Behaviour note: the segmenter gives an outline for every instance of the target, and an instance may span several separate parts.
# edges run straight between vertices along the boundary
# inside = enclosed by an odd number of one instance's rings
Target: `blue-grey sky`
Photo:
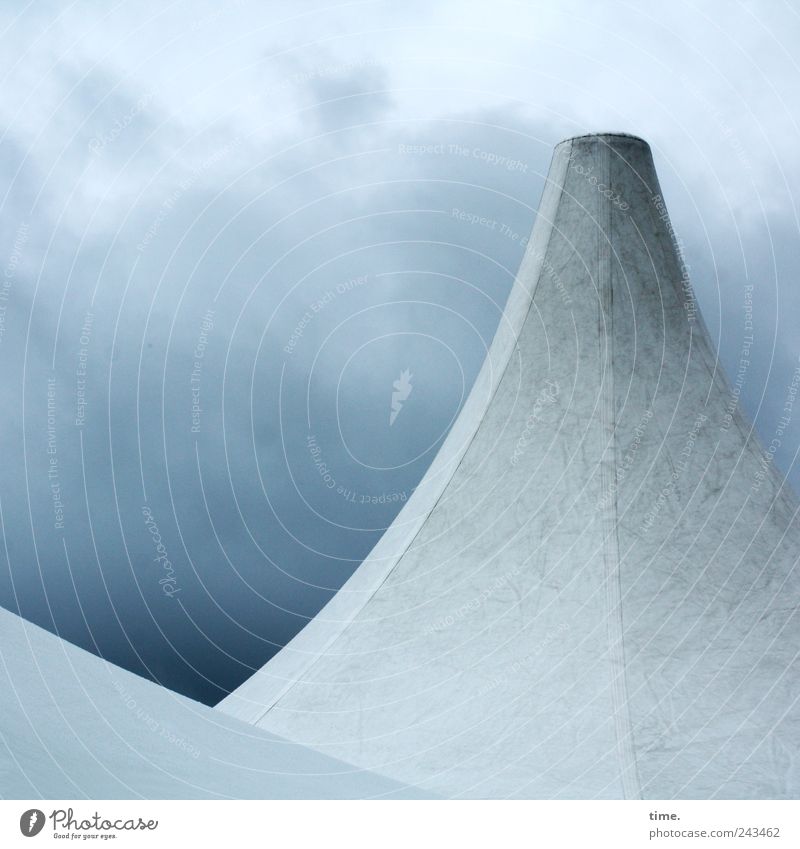
[[[418,483],[463,402],[490,342],[530,232],[554,143],[576,133],[620,129],[648,139],[700,305],[727,374],[766,443],[773,438],[800,357],[800,260],[796,188],[800,183],[800,13],[790,2],[717,2],[266,3],[8,3],[0,10],[0,260],[0,335],[4,452],[0,476],[2,532],[0,604],[109,659],[211,704],[260,666],[318,610],[365,556]],[[799,489],[800,421],[790,421],[775,459]]]

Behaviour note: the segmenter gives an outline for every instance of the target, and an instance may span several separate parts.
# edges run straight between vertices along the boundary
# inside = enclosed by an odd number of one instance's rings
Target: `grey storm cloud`
[[[6,460],[0,477],[0,507],[5,544],[0,603],[94,652],[206,702],[218,701],[304,625],[358,565],[412,493],[468,393],[496,328],[535,217],[553,145],[564,136],[590,130],[627,129],[651,140],[666,199],[702,309],[729,379],[766,443],[772,437],[798,364],[798,225],[792,185],[797,184],[797,73],[782,49],[799,38],[796,19],[766,5],[706,4],[707,11],[585,3],[478,7],[364,4],[355,9],[244,3],[124,6],[102,13],[87,4],[4,14],[2,137],[3,383]],[[775,458],[797,489],[800,428],[793,419]],[[405,371],[411,375],[401,411],[390,425],[394,385]],[[714,6],[726,11],[719,26],[711,21]]]

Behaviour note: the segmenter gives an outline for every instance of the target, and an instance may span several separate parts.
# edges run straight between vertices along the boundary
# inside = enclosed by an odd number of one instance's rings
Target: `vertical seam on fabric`
[[[598,217],[601,228],[598,233],[598,282],[600,309],[600,328],[606,344],[601,349],[601,375],[602,395],[601,404],[603,451],[601,462],[601,491],[614,493],[603,510],[602,530],[607,633],[611,679],[611,690],[617,753],[623,794],[626,799],[641,798],[641,793],[633,744],[625,673],[624,628],[622,616],[621,585],[617,523],[616,470],[616,425],[614,387],[614,345],[612,263],[612,205],[610,200],[598,192],[601,213]],[[611,153],[608,145],[600,144],[600,167],[603,184],[610,187]]]

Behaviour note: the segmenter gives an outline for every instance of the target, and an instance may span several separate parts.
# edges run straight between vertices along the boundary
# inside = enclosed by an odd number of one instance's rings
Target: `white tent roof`
[[[315,798],[414,797],[420,793],[247,725],[106,662],[0,608],[0,794],[5,799],[224,798]]]
[[[353,764],[446,796],[762,798],[795,797],[800,791],[800,724],[798,528],[795,503],[737,411],[702,324],[672,232],[647,143],[622,133],[570,138],[556,148],[534,232],[487,361],[452,431],[419,488],[362,566],[317,617],[269,663],[218,706],[221,711]]]

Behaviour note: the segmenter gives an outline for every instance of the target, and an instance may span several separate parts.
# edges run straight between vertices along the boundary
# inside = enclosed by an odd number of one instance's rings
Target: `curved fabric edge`
[[[364,561],[336,594],[308,624],[281,650],[251,677],[216,705],[216,709],[249,723],[257,723],[341,634],[386,579],[411,544],[446,488],[480,425],[515,349],[518,336],[525,322],[540,276],[567,170],[570,146],[563,143],[556,148],[546,182],[532,235],[507,301],[497,330],[482,367],[461,412],[428,470],[410,499]],[[524,280],[536,281],[527,289]]]

